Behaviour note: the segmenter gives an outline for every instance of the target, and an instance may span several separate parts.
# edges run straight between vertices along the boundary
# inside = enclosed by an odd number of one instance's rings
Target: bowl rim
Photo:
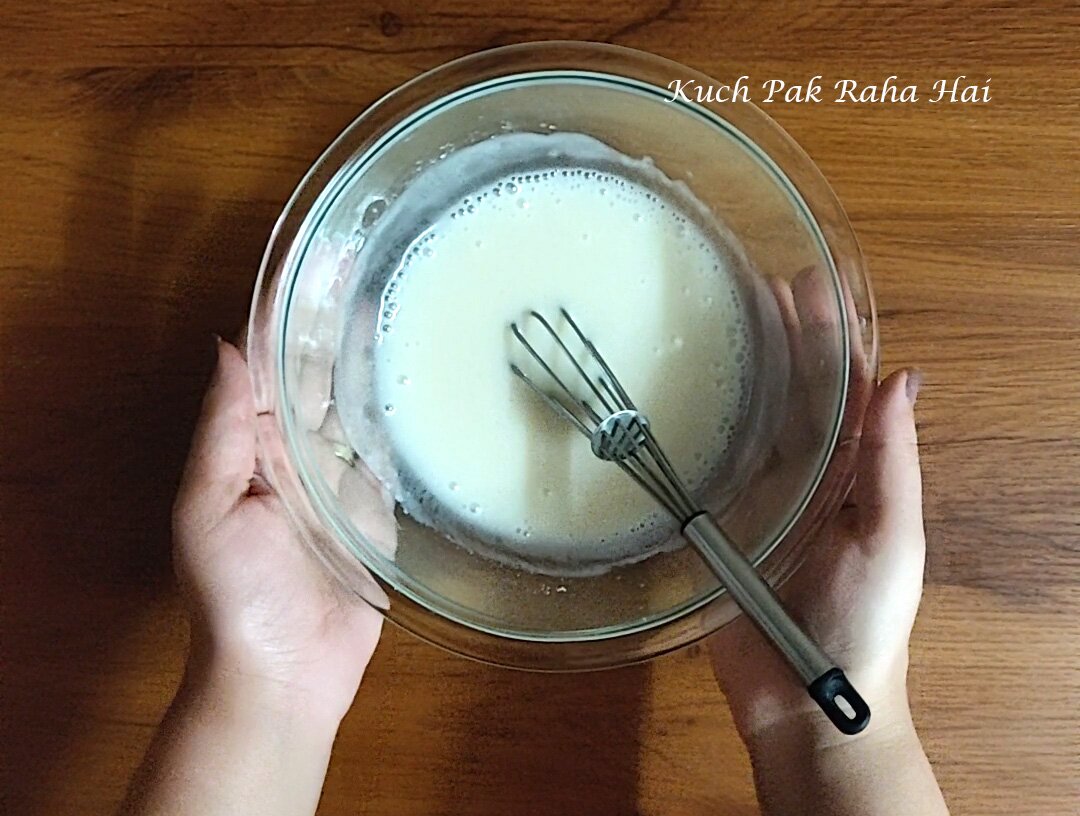
[[[288,304],[298,265],[324,213],[368,159],[441,106],[478,91],[529,78],[603,78],[655,94],[661,86],[646,79],[661,74],[716,84],[710,77],[659,56],[619,46],[575,41],[541,41],[500,47],[463,56],[425,72],[385,94],[352,121],[311,166],[290,197],[273,227],[258,275],[248,325],[248,356],[257,405],[273,415],[275,440],[268,439],[266,426],[260,425],[260,448],[277,448],[282,455],[263,457],[268,479],[278,491],[301,537],[347,588],[381,610],[387,618],[424,639],[455,652],[489,662],[525,668],[563,670],[618,665],[652,657],[703,637],[735,617],[737,611],[722,587],[619,632],[600,631],[569,638],[503,632],[448,616],[388,577],[372,560],[350,548],[352,559],[342,552],[342,529],[327,512],[321,486],[305,475],[304,452],[297,448],[283,405],[286,386],[280,356]],[[784,582],[802,562],[811,534],[832,512],[851,484],[852,455],[837,456],[838,449],[857,437],[865,403],[851,411],[851,321],[844,295],[845,275],[857,275],[863,297],[862,341],[870,371],[876,375],[878,351],[874,303],[861,250],[841,205],[819,169],[782,128],[752,103],[693,103],[679,103],[734,136],[775,175],[801,209],[830,266],[838,305],[843,349],[842,376],[831,438],[822,453],[815,478],[779,533],[753,559],[774,587]],[[328,549],[325,532],[328,525],[338,538]]]

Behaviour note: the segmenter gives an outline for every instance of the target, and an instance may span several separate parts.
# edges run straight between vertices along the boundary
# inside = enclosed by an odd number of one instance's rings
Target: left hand
[[[192,658],[202,671],[233,677],[271,689],[284,704],[338,722],[349,707],[380,636],[382,617],[376,610],[354,597],[347,597],[295,535],[279,498],[260,475],[256,441],[256,412],[247,365],[237,348],[219,339],[217,366],[205,398],[173,512],[175,570],[192,613]]]

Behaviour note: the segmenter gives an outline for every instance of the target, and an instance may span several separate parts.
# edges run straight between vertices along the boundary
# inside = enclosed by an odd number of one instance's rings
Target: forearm
[[[874,714],[877,722],[861,735],[848,738],[834,731],[825,719],[816,712],[776,723],[746,738],[763,816],[948,816],[948,811],[909,714],[906,700],[902,696]]]
[[[121,812],[125,816],[208,816],[246,814],[296,816],[315,813],[323,783],[337,724],[309,711],[266,682],[193,661],[151,745]]]

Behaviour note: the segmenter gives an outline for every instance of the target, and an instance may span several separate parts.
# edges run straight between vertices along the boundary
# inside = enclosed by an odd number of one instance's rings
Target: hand
[[[856,486],[845,505],[811,545],[809,558],[780,592],[790,613],[841,667],[872,708],[870,733],[897,723],[909,724],[906,696],[907,644],[921,593],[925,547],[921,510],[921,486],[913,407],[922,376],[912,371],[897,372],[872,390],[856,461]],[[746,740],[799,720],[826,739],[836,736],[789,667],[745,618],[739,618],[710,640],[715,673],[732,706],[737,725]],[[778,278],[769,282],[786,332],[794,372],[815,372],[822,349],[835,332],[830,289],[821,271],[810,267],[800,272],[790,284]],[[872,386],[871,371],[862,346],[860,329],[853,321],[848,330],[851,338],[851,389],[863,393]],[[785,429],[785,440],[821,437],[817,424],[824,420],[806,411],[795,419],[811,426]],[[818,388],[816,378],[792,381],[792,389]],[[845,291],[849,314],[855,314],[849,293]]]
[[[192,613],[192,659],[203,673],[240,678],[243,683],[268,688],[284,706],[330,720],[334,727],[349,707],[378,640],[382,618],[373,608],[344,594],[294,534],[278,497],[262,478],[256,453],[256,411],[246,364],[236,347],[218,340],[218,363],[205,398],[173,514],[175,569]]]
[[[921,377],[917,372],[897,371],[874,391],[864,422],[853,498],[819,534],[807,561],[782,590],[789,612],[843,669],[873,710],[870,731],[907,721],[906,680],[908,641],[921,595],[925,549],[921,507],[921,486],[913,408]],[[792,672],[745,618],[739,618],[709,642],[715,673],[731,704],[740,732],[748,741],[790,720],[812,718],[829,727]]]

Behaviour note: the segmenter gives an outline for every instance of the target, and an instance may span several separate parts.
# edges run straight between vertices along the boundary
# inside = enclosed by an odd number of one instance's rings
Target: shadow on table
[[[650,685],[651,668],[642,665],[585,674],[540,674],[490,667],[443,652],[390,625],[386,630],[354,707],[341,726],[320,808],[320,815],[483,816],[573,814],[577,816],[629,816],[637,812],[641,736]]]
[[[638,666],[608,672],[555,676],[496,670],[482,687],[489,693],[465,710],[452,773],[458,784],[447,784],[445,813],[538,814],[629,814],[636,813],[639,730],[648,689],[648,667]]]
[[[183,636],[175,620],[147,623],[147,613],[167,607],[172,585],[169,563],[170,506],[213,355],[212,331],[226,331],[242,322],[263,246],[288,187],[265,180],[263,189],[237,190],[235,202],[206,200],[206,172],[160,144],[170,125],[189,117],[195,73],[190,69],[102,68],[72,73],[63,88],[84,129],[84,153],[56,174],[56,181],[68,182],[67,206],[57,265],[36,270],[41,280],[23,287],[0,331],[6,356],[0,410],[4,418],[0,472],[4,498],[3,634],[5,657],[2,704],[4,800],[11,813],[42,813],[51,797],[73,797],[78,776],[100,782],[101,787],[121,786],[143,746],[132,744],[141,727],[147,741],[168,693]],[[142,655],[129,654],[133,635]],[[318,151],[314,143],[300,150],[300,156]],[[96,790],[87,801],[110,795]]]

